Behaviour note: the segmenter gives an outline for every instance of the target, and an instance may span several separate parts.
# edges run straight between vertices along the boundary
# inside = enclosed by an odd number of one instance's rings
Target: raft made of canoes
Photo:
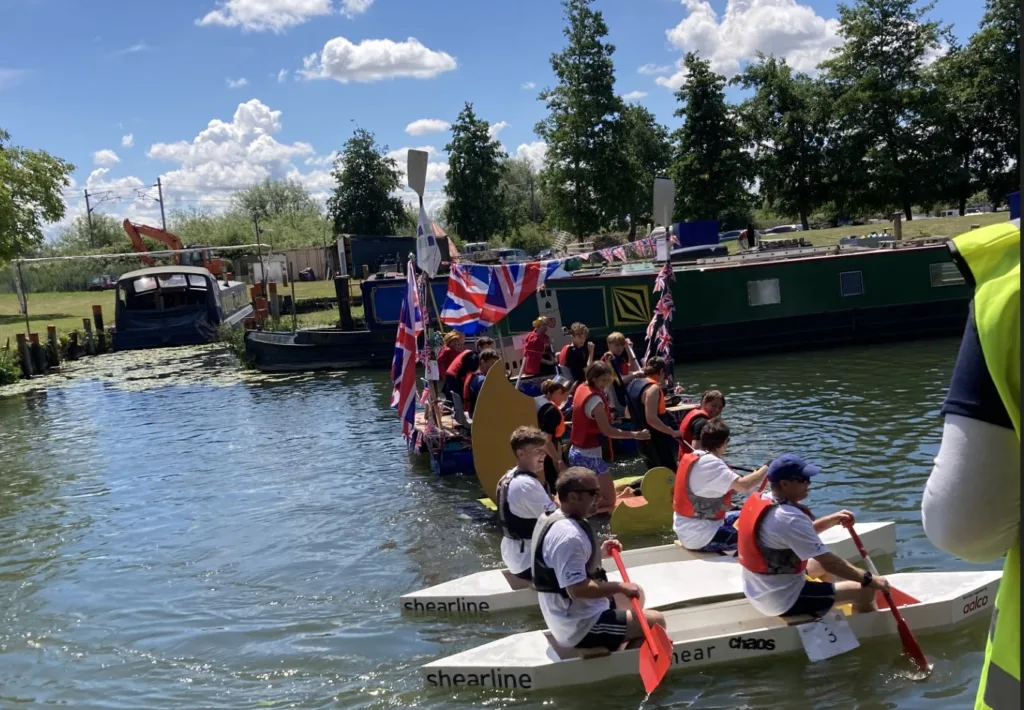
[[[688,602],[742,593],[739,566],[734,557],[692,552],[676,544],[624,550],[622,557],[632,581],[644,588],[649,608],[663,608]],[[537,606],[537,595],[529,583],[512,576],[506,568],[479,572],[401,596],[400,605],[403,612],[410,614],[461,615],[481,615]],[[854,525],[870,555],[893,555],[896,547],[895,522],[865,522]],[[835,554],[848,560],[859,560],[859,554],[846,528],[837,526],[822,532],[821,538]],[[620,580],[613,559],[604,559],[603,564],[611,579]]]
[[[491,687],[520,690],[534,690],[593,683],[616,677],[632,677],[640,689],[638,648],[584,659],[576,649],[560,646],[547,631],[533,631],[512,635],[421,666],[421,674],[427,687]],[[814,622],[810,617],[784,619],[762,615],[743,599],[665,612],[667,633],[674,645],[671,670],[690,669],[803,650],[798,624]],[[895,573],[886,577],[892,585],[920,601],[902,606],[901,614],[915,634],[949,629],[975,617],[991,614],[1002,573],[997,571]],[[883,606],[877,611],[844,617],[860,643],[875,637],[892,636],[893,656],[898,655],[898,631],[892,613]]]

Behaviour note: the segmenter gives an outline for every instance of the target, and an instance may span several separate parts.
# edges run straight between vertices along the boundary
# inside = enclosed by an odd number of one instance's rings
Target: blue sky
[[[536,94],[554,82],[548,57],[563,46],[561,5],[555,0],[185,0],[166,2],[54,0],[0,0],[0,124],[19,145],[45,149],[76,164],[75,185],[68,193],[69,219],[84,212],[81,190],[114,198],[99,209],[153,223],[159,219],[154,202],[136,196],[162,176],[167,206],[202,205],[221,209],[233,188],[266,178],[292,176],[322,196],[330,188],[329,161],[357,125],[371,130],[392,150],[424,146],[432,149],[428,206],[440,205],[448,135],[442,123],[454,120],[464,101],[472,101],[478,115],[501,128],[497,135],[510,154],[541,160],[544,148],[532,131],[545,112]],[[836,3],[815,0],[598,0],[616,47],[617,91],[648,106],[670,128],[678,125],[672,88],[679,80],[677,63],[687,49],[697,49],[723,73],[732,74],[759,50],[787,57],[796,67],[810,70],[835,43]],[[949,24],[962,42],[975,31],[984,7],[978,0],[938,0],[932,17]]]

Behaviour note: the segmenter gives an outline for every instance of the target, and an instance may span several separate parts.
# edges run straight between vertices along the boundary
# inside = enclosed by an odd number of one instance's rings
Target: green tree
[[[266,220],[272,216],[312,212],[316,212],[316,204],[306,188],[296,181],[290,179],[275,180],[267,179],[246,189],[237,191],[231,196],[231,205],[235,210],[245,213],[252,219]]]
[[[592,9],[592,0],[563,0],[567,24],[563,32],[569,44],[562,52],[551,55],[550,62],[558,81],[557,87],[542,92],[538,98],[546,102],[549,115],[535,126],[535,133],[548,143],[545,167],[541,174],[541,184],[548,202],[551,222],[581,238],[622,220],[623,214],[618,186],[625,164],[621,140],[621,100],[614,92],[613,45],[604,41],[608,29],[601,12]]]
[[[709,62],[690,52],[684,56],[684,65],[687,77],[683,85],[675,94],[681,105],[674,114],[685,119],[683,126],[675,132],[674,155],[670,173],[675,182],[676,193],[675,208],[677,220],[717,219],[722,229],[745,226],[750,207],[750,196],[745,185],[752,176],[753,167],[751,157],[745,152],[735,110],[726,103],[724,93],[726,78],[713,72]]]
[[[499,184],[499,190],[504,211],[503,230],[505,234],[515,233],[532,223],[544,222],[544,212],[540,193],[537,189],[537,176],[529,160],[518,158],[508,158],[501,162],[501,176]]]
[[[739,112],[745,136],[753,147],[755,171],[760,181],[760,193],[774,209],[782,213],[798,215],[804,229],[809,229],[809,217],[825,199],[826,148],[828,123],[826,91],[805,74],[794,74],[784,60],[759,55],[758,63],[749,65],[743,73],[731,80],[746,89],[753,89],[755,94],[740,105]]]
[[[979,94],[974,85],[975,68],[970,53],[962,48],[955,46],[936,62],[931,73],[938,91],[939,99],[936,103],[936,113],[933,118],[935,125],[939,128],[935,178],[937,185],[936,195],[943,203],[957,205],[960,216],[964,215],[968,199],[977,189],[983,156],[981,145],[985,128],[990,125],[985,119]]]
[[[451,129],[451,141],[446,145],[449,167],[444,192],[449,197],[444,209],[447,223],[454,225],[459,235],[468,242],[486,241],[501,230],[504,214],[500,185],[502,169],[501,161],[508,156],[501,150],[500,143],[489,135],[489,122],[476,117],[471,103],[466,102]]]
[[[622,203],[630,217],[629,240],[635,240],[638,225],[652,221],[653,206],[653,184],[655,177],[666,174],[671,163],[672,150],[667,129],[657,122],[653,114],[646,108],[638,104],[624,106],[622,114],[624,151],[627,167],[620,176],[620,186]]]
[[[43,243],[43,224],[57,221],[63,218],[66,209],[61,190],[70,186],[70,174],[75,170],[75,166],[44,151],[36,151],[9,145],[10,135],[0,128],[0,261],[8,260],[21,255],[34,246]]]
[[[836,112],[843,119],[838,128],[850,140],[866,148],[856,163],[839,166],[839,170],[860,170],[867,184],[863,197],[871,207],[881,208],[898,205],[908,220],[912,219],[912,205],[932,199],[937,188],[934,180],[938,143],[934,123],[938,95],[926,72],[928,53],[938,50],[948,33],[937,23],[926,19],[935,2],[915,9],[916,0],[858,0],[853,6],[839,4],[839,34],[845,41],[822,66],[838,94]],[[847,156],[856,159],[856,151]]]
[[[62,228],[56,240],[55,246],[58,254],[67,255],[83,254],[90,251],[110,252],[110,250],[127,252],[132,250],[131,242],[122,227],[122,221],[104,213],[94,212],[92,216],[92,225],[90,230],[89,219],[84,215],[77,217],[69,224]]]
[[[397,234],[406,223],[405,204],[393,194],[401,188],[401,176],[395,160],[386,156],[387,148],[378,146],[372,132],[360,127],[346,143],[332,173],[337,183],[334,193],[327,203],[334,225],[335,234],[377,235],[382,236]]]

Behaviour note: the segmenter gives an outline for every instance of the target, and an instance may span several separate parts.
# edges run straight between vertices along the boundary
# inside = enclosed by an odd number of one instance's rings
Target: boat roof
[[[201,267],[181,265],[169,266],[150,267],[129,272],[122,275],[118,281],[129,280],[140,277],[181,274],[198,275],[213,278],[212,274],[208,269]]]

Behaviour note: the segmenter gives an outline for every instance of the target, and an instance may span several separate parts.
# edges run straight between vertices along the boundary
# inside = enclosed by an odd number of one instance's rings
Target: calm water
[[[497,529],[453,512],[478,494],[474,479],[437,479],[405,453],[384,372],[270,378],[238,372],[225,354],[201,349],[112,356],[90,362],[38,389],[0,390],[0,708],[58,704],[76,708],[368,708],[407,707],[637,708],[644,698],[639,680],[600,682],[568,692],[525,695],[424,690],[418,665],[513,632],[540,627],[540,614],[518,614],[485,622],[402,618],[396,600],[401,593],[500,564]],[[920,496],[942,431],[938,412],[956,352],[955,339],[895,346],[756,358],[677,368],[678,380],[695,391],[715,385],[728,393],[727,419],[735,430],[729,458],[740,466],[791,449],[827,466],[809,501],[820,513],[847,506],[864,518],[898,522],[898,554],[880,566],[905,570],[968,567],[931,547],[919,525]],[[950,634],[922,637],[935,671],[925,683],[908,680],[896,640],[873,642],[838,660],[812,665],[797,658],[670,675],[644,708],[964,708],[972,706],[987,624],[983,620]],[[636,462],[617,464],[617,473],[638,472]]]

